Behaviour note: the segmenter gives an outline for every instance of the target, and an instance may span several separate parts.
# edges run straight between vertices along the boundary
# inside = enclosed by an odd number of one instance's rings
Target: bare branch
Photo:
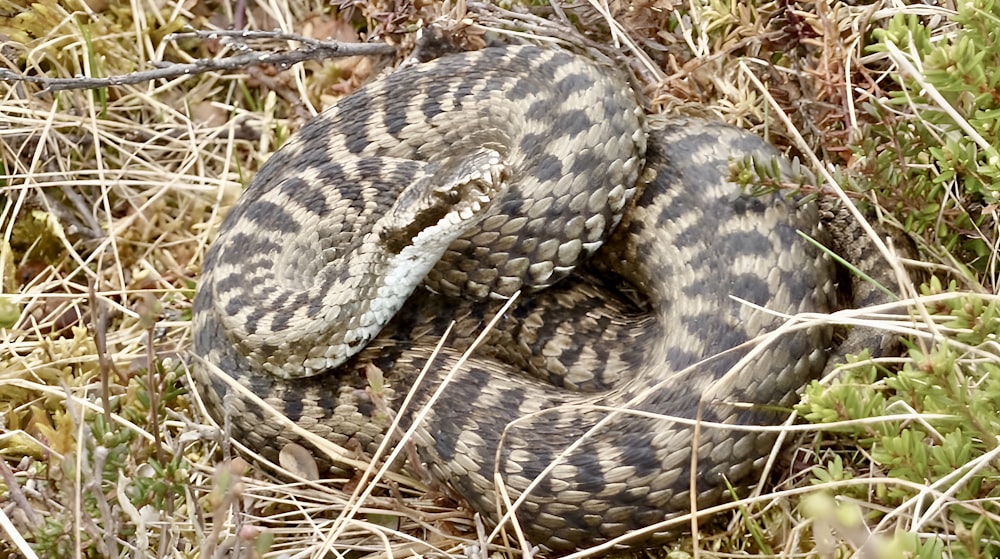
[[[318,40],[278,31],[219,31],[207,32],[174,33],[170,38],[174,39],[195,37],[214,39],[226,37],[241,41],[266,39],[295,41],[301,43],[302,47],[284,52],[257,51],[246,49],[233,56],[220,59],[200,59],[190,63],[159,63],[161,67],[151,70],[100,78],[82,76],[71,78],[50,78],[20,74],[0,68],[0,81],[40,83],[43,87],[42,93],[56,91],[121,86],[161,79],[170,79],[185,75],[193,75],[213,71],[232,71],[250,66],[266,64],[286,67],[303,61],[352,56],[364,56],[393,54],[396,47],[383,43],[360,44]]]

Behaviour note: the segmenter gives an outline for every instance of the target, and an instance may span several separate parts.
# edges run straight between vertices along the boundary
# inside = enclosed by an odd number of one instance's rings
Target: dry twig
[[[231,71],[261,64],[287,66],[309,60],[354,56],[387,55],[395,53],[395,47],[386,43],[358,44],[318,40],[292,34],[270,31],[220,31],[206,32],[198,31],[189,33],[175,34],[168,38],[177,39],[194,37],[212,39],[223,37],[239,40],[241,54],[221,59],[201,59],[191,63],[154,62],[156,69],[100,78],[81,76],[70,78],[52,78],[20,74],[0,68],[0,81],[13,82],[28,82],[41,84],[44,88],[38,93],[45,93],[64,90],[91,89],[135,84],[161,79],[171,79],[186,75],[194,75],[214,71]],[[245,41],[261,39],[296,41],[302,43],[302,47],[284,52],[256,51],[246,46]]]

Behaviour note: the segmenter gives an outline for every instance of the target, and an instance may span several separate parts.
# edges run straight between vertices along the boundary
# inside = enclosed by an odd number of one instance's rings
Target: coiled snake
[[[492,521],[499,519],[494,474],[498,471],[513,502],[532,485],[517,507],[517,518],[533,543],[556,552],[601,542],[690,510],[692,488],[699,507],[715,503],[733,487],[754,483],[775,435],[723,426],[780,423],[803,383],[823,369],[832,333],[818,326],[759,340],[784,322],[754,305],[785,314],[829,310],[835,303],[833,264],[798,233],[825,239],[815,206],[777,195],[749,196],[728,182],[731,159],[775,157],[764,141],[729,127],[699,120],[669,119],[650,132],[632,91],[613,70],[560,50],[514,45],[454,55],[401,69],[345,98],[306,126],[266,163],[226,219],[208,255],[194,306],[194,351],[293,421],[341,445],[351,439],[370,449],[381,438],[386,423],[367,394],[363,367],[373,363],[385,372],[387,404],[395,410],[449,322],[458,321],[453,334],[421,384],[402,424],[427,398],[499,305],[517,290],[525,292],[440,396],[417,435],[417,448],[433,473]],[[228,385],[206,366],[194,367],[198,388],[215,418],[228,417],[235,437],[272,458],[292,436],[251,400],[236,395],[223,404]],[[696,476],[690,476],[692,446],[698,448]],[[696,440],[690,420],[704,421]]]

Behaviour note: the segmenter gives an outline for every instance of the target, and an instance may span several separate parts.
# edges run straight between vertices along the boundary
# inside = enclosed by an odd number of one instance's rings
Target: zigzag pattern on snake
[[[226,219],[207,257],[194,308],[194,351],[219,370],[196,364],[193,371],[202,397],[216,420],[229,417],[234,436],[270,458],[294,438],[253,401],[235,394],[224,401],[227,374],[299,425],[341,445],[351,440],[370,450],[381,440],[386,425],[366,391],[365,366],[372,363],[384,371],[389,407],[396,409],[450,321],[457,320],[454,332],[405,412],[404,427],[497,309],[516,289],[525,291],[436,402],[414,440],[430,471],[495,523],[499,517],[494,472],[501,474],[531,543],[555,552],[596,544],[689,511],[692,489],[701,508],[719,502],[729,489],[754,483],[776,435],[704,424],[696,442],[688,419],[735,426],[780,423],[804,383],[824,369],[832,332],[820,326],[764,337],[785,321],[752,305],[785,314],[830,310],[836,303],[834,266],[798,232],[825,240],[816,205],[777,195],[750,196],[728,181],[732,159],[777,157],[773,148],[751,134],[703,120],[667,119],[648,128],[631,88],[614,70],[560,50],[510,45],[455,55],[402,69],[371,83],[307,124],[263,167]],[[694,445],[699,466],[691,484],[690,465]],[[427,248],[431,256],[411,251],[414,244]]]

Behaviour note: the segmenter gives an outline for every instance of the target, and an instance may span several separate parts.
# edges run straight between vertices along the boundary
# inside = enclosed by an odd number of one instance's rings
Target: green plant
[[[906,230],[927,236],[933,245],[937,243],[980,272],[988,271],[995,263],[995,214],[988,210],[1000,201],[1000,75],[994,68],[1000,67],[1000,4],[992,0],[965,0],[957,3],[957,12],[952,18],[955,32],[936,32],[917,14],[904,12],[895,15],[886,27],[872,31],[873,41],[867,49],[877,60],[893,64],[888,74],[898,87],[859,105],[869,124],[863,130],[861,142],[855,147],[853,169],[863,188],[877,190],[888,208],[904,218]]]
[[[879,366],[859,360],[844,367],[842,375],[828,384],[812,383],[798,412],[807,420],[819,423],[848,422],[836,430],[838,440],[865,449],[864,453],[838,454],[813,470],[816,484],[837,484],[841,495],[869,501],[867,520],[875,526],[888,515],[918,515],[911,520],[931,532],[945,529],[965,536],[947,544],[952,557],[994,556],[1000,552],[997,524],[986,519],[1000,514],[1000,472],[998,468],[1000,419],[996,412],[1000,399],[1000,358],[993,347],[1000,332],[1000,303],[996,299],[957,292],[954,283],[945,288],[934,278],[923,292],[936,318],[936,329],[948,333],[948,339],[931,345],[924,338],[910,344],[908,359],[898,371],[888,371]],[[892,420],[870,422],[870,419],[895,415]],[[915,537],[911,534],[897,541],[901,546]]]

